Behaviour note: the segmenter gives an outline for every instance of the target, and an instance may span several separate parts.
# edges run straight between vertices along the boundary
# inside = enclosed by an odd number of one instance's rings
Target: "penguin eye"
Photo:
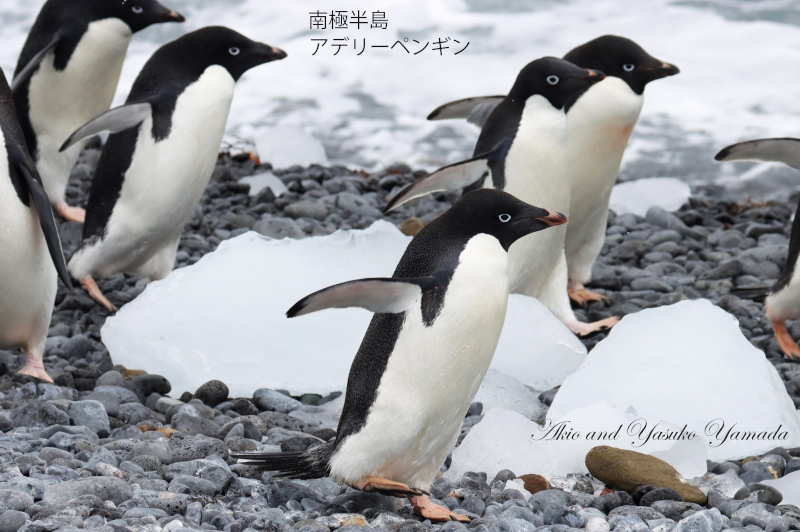
[[[635,65],[633,64],[624,64],[623,66],[623,70],[627,72],[631,72],[635,69]]]
[[[512,217],[508,214],[503,214],[499,215],[499,218],[502,223],[506,223],[510,221]]]
[[[132,9],[133,13],[137,14],[141,14],[144,10],[141,6],[133,6]]]
[[[232,56],[236,56],[240,54],[240,49],[236,47],[230,47],[228,51]]]
[[[559,77],[554,75],[551,75],[547,77],[547,82],[552,85],[555,85],[559,83]]]

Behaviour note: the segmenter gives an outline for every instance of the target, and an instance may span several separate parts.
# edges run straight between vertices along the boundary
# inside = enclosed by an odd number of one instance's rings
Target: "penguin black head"
[[[184,22],[185,18],[177,12],[166,7],[155,0],[71,0],[67,2],[63,0],[50,0],[45,8],[57,10],[66,18],[75,18],[87,22],[112,18],[116,18],[127,24],[134,33],[146,28],[150,25],[167,22]]]
[[[287,57],[287,52],[276,48],[250,39],[228,28],[219,26],[204,27],[188,34],[161,48],[167,53],[179,61],[196,66],[201,70],[213,65],[218,65],[226,68],[232,77],[237,80],[248,70],[262,64]]]
[[[676,66],[662,61],[651,56],[637,44],[631,40],[626,38],[612,35],[605,35],[588,42],[574,49],[567,54],[564,59],[584,68],[594,68],[602,70],[607,76],[617,77],[625,81],[636,94],[642,94],[647,84],[652,81],[677,74],[681,71]]]
[[[594,84],[604,79],[605,75],[599,71],[582,68],[562,59],[550,57],[544,57],[531,62],[521,70],[508,96],[511,100],[524,104],[532,95],[540,95],[546,98],[553,107],[567,111],[577,101],[580,96]]]
[[[471,238],[480,234],[487,234],[496,238],[502,246],[507,251],[514,242],[527,235],[551,227],[567,223],[567,218],[562,214],[530,205],[503,191],[494,189],[479,189],[466,194],[454,204],[452,208],[421,231],[417,238],[427,231],[436,230],[454,236]]]

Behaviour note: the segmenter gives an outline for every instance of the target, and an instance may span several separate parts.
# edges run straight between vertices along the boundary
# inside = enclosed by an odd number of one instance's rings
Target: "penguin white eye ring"
[[[141,14],[144,10],[143,7],[139,6],[133,6],[132,9],[133,13],[137,14]]]
[[[237,47],[231,47],[230,49],[229,47],[229,52],[232,56],[236,56],[240,54],[240,49]]]
[[[635,65],[633,64],[628,63],[623,65],[623,70],[625,70],[627,72],[631,72],[635,69]]]
[[[558,76],[552,75],[551,75],[547,77],[547,81],[550,85],[554,85],[558,84],[560,80]]]
[[[503,214],[499,215],[499,218],[502,223],[506,223],[510,221],[512,217],[508,214]]]

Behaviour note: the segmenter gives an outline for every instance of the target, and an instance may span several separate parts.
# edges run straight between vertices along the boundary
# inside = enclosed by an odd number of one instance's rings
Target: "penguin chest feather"
[[[10,179],[7,154],[4,149],[0,153],[0,273],[0,348],[25,346],[30,342],[44,341],[57,286],[56,270],[50,258],[36,212],[22,203]],[[0,132],[0,145],[5,146],[4,136]]]
[[[456,442],[464,416],[482,381],[493,357],[505,318],[508,298],[507,254],[495,237],[482,234],[471,239],[460,255],[458,265],[448,286],[441,311],[431,326],[424,325],[420,304],[408,311],[394,348],[380,382],[375,400],[360,431],[344,440],[337,449],[331,461],[332,474],[343,481],[354,482],[367,475],[373,475],[427,488]]]
[[[632,131],[638,120],[645,98],[632,91],[627,83],[617,77],[607,77],[584,94],[569,112],[567,120],[571,171],[572,193],[570,215],[577,219],[597,205],[602,204],[597,198],[607,198],[616,181],[621,161]],[[603,210],[608,206],[602,205]]]
[[[177,236],[190,218],[210,178],[217,158],[233,96],[235,82],[226,69],[213,65],[195,82],[186,88],[178,98],[172,115],[171,128],[167,137],[157,141],[152,134],[152,117],[148,118],[141,124],[131,164],[124,177],[122,188],[109,220],[104,238],[80,251],[85,256],[74,263],[76,270],[96,271],[103,276],[138,268]],[[78,261],[87,263],[79,266]]]
[[[543,96],[535,95],[527,101],[518,130],[505,161],[505,191],[528,203],[542,205],[569,216],[570,183],[567,169],[567,118],[563,110],[554,108]],[[550,278],[547,274],[554,270],[564,250],[566,225],[524,236],[509,250],[511,291],[537,297]]]
[[[126,52],[132,36],[130,28],[116,17],[90,23],[69,60],[65,69],[59,71],[54,67],[55,54],[51,51],[40,65],[38,70],[31,78],[28,91],[30,123],[36,135],[38,150],[38,167],[46,186],[54,179],[65,182],[73,165],[85,142],[79,143],[63,153],[59,153],[60,146],[77,128],[109,108],[115,94]]]

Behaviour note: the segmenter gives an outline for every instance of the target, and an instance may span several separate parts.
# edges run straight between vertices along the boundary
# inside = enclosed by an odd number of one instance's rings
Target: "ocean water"
[[[620,179],[679,177],[703,193],[743,195],[755,199],[777,199],[800,189],[800,173],[771,164],[717,164],[713,154],[732,142],[768,136],[800,136],[800,0],[649,0],[637,2],[611,0],[385,0],[379,3],[366,0],[163,0],[188,18],[188,23],[154,26],[134,36],[116,99],[121,104],[141,66],[158,46],[191,30],[211,24],[226,25],[250,37],[287,50],[288,59],[252,70],[240,80],[229,121],[228,138],[251,140],[263,129],[283,125],[299,125],[323,143],[330,161],[373,171],[397,162],[430,169],[470,156],[479,130],[462,121],[428,122],[424,117],[441,103],[468,96],[506,93],[522,65],[544,55],[561,56],[575,46],[608,32],[632,38],[654,56],[680,66],[681,75],[654,82],[647,88],[644,110],[624,160]],[[0,0],[0,64],[7,74],[13,71],[20,48],[39,8],[40,1]],[[335,10],[386,13],[387,28],[310,29],[310,12]],[[450,38],[450,47],[470,46],[456,56],[457,48],[434,52],[435,41]],[[406,39],[410,50],[379,48]],[[333,39],[346,39],[345,46],[334,56]],[[314,56],[317,41],[311,39],[328,39]],[[428,41],[428,48],[414,55]]]

